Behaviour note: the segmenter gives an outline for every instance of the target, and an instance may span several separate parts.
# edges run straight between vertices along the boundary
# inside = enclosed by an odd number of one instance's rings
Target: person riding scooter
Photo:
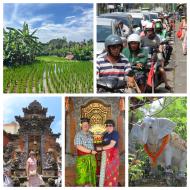
[[[105,53],[99,55],[97,59],[97,83],[98,85],[104,83],[104,81],[107,81],[109,83],[107,87],[111,86],[110,89],[112,86],[111,92],[118,92],[117,90],[115,91],[114,88],[118,88],[115,81],[116,81],[116,79],[119,84],[124,83],[125,87],[129,87],[133,85],[134,81],[133,73],[130,64],[127,59],[121,54],[123,47],[123,43],[121,38],[117,35],[110,35],[106,38],[105,43]],[[100,80],[100,79],[104,79],[104,80]]]
[[[164,29],[162,24],[161,21],[156,21],[154,26],[155,32],[160,38],[161,42],[163,40],[161,39],[166,39],[167,35],[167,33],[166,29]]]
[[[154,30],[154,27],[152,23],[148,23],[146,26],[146,35],[141,39],[142,45],[142,47],[148,47],[152,52],[156,52],[157,63],[156,70],[157,71],[158,71],[161,76],[161,77],[165,84],[165,88],[170,91],[171,91],[172,88],[169,85],[167,81],[166,73],[164,69],[164,59],[161,51],[159,50],[161,49],[160,42],[161,42],[159,37],[156,34]]]
[[[168,36],[168,32],[167,32],[165,28],[164,30],[162,23],[159,21],[158,20],[155,24],[155,32],[157,36],[159,36],[161,42],[160,46],[161,45],[160,49],[163,54],[165,60],[164,60],[166,65],[167,63],[168,65],[168,63],[170,59],[171,54],[173,49],[171,45],[169,45]]]
[[[135,79],[139,88],[140,88],[141,92],[145,92],[146,76],[146,67],[148,56],[147,51],[141,48],[141,40],[139,35],[137,34],[132,34],[128,37],[127,42],[128,40],[128,48],[124,48],[122,53],[127,57],[135,74]]]

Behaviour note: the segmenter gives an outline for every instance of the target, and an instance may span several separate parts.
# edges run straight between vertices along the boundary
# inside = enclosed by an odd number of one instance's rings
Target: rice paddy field
[[[4,68],[3,75],[3,92],[6,93],[89,93],[93,92],[93,63],[89,61],[75,61],[65,60],[64,58],[49,56],[44,56],[42,57],[37,57],[35,62],[29,65],[24,65],[16,67],[10,68]]]

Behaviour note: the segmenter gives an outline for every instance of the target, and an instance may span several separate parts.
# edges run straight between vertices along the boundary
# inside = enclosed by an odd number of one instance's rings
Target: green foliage
[[[34,61],[36,55],[40,50],[40,45],[38,41],[36,40],[39,39],[35,36],[34,35],[36,32],[36,30],[31,33],[30,33],[29,29],[28,24],[24,22],[22,29],[17,29],[8,27],[5,29],[4,30],[4,37],[3,42],[4,40],[3,47],[4,50],[3,55],[3,61],[4,65],[9,65],[7,66],[16,65],[21,65],[30,63]]]
[[[157,113],[156,117],[165,117],[170,119],[175,122],[176,122],[177,125],[175,129],[175,132],[179,134],[182,138],[186,140],[187,138],[187,127],[186,129],[187,123],[187,98],[185,97],[181,97],[177,98],[173,97],[167,97],[166,102],[166,104],[172,102],[168,107],[158,114]]]
[[[129,161],[129,170],[128,168],[129,176],[129,183],[130,185],[134,185],[135,183],[143,178],[144,173],[143,164],[144,166],[144,161],[138,160],[136,160],[134,155],[130,154],[129,155],[128,157]]]
[[[135,113],[135,120],[137,121],[142,120],[142,119],[144,116],[144,114],[141,110],[137,109],[136,110],[129,112],[129,119],[133,113],[134,115]]]
[[[9,27],[3,30],[4,34],[3,42],[4,40],[3,47],[4,50],[3,55],[3,61],[4,65],[8,66],[21,65],[25,65],[33,62],[34,61],[36,56],[40,56],[44,55],[49,56],[55,56],[64,57],[69,54],[73,55],[75,60],[92,60],[93,58],[93,42],[92,40],[80,42],[74,42],[70,41],[68,42],[64,37],[61,39],[54,39],[49,41],[48,43],[44,44],[38,41],[38,37],[35,36],[36,30],[31,33],[29,30],[28,24],[24,22],[22,29],[18,29]]]
[[[37,57],[36,61],[32,64],[28,65],[15,67],[11,68],[6,68],[4,71],[4,76],[3,89],[4,93],[65,93],[63,92],[70,93],[82,93],[93,92],[93,64],[88,61],[68,61],[63,58],[55,57],[49,57],[45,56],[43,57]]]
[[[93,58],[93,41],[91,40],[80,42],[67,41],[65,37],[61,38],[63,39],[55,39],[51,40],[47,43],[46,44],[42,44],[42,48],[43,46],[41,53],[38,55],[49,55],[53,56],[66,57],[67,54],[71,54],[74,55],[74,59],[77,60],[92,60]]]

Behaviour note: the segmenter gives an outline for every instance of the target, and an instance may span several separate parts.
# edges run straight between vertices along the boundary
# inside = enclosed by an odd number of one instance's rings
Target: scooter
[[[108,78],[103,78],[97,79],[97,89],[98,93],[107,93],[105,92],[114,93],[123,93],[125,92],[126,82],[123,80],[119,80],[118,78],[114,78],[110,77]]]
[[[165,66],[169,64],[170,57],[173,50],[172,46],[170,46],[169,41],[166,39],[162,41],[161,44],[162,46],[163,44],[163,52],[162,52],[165,62],[164,60],[164,64]]]
[[[162,78],[159,72],[158,71],[158,65],[159,63],[157,59],[157,49],[156,49],[149,47],[142,47],[147,50],[148,54],[148,60],[146,69],[147,73],[147,81],[145,89],[145,93],[154,93],[156,88],[165,81],[162,80]]]
[[[141,93],[139,88],[138,87],[138,86],[135,81],[134,86],[133,88],[127,86],[127,82],[123,80],[119,80],[118,78],[110,77],[106,78],[103,78],[97,79],[97,92],[100,93]]]

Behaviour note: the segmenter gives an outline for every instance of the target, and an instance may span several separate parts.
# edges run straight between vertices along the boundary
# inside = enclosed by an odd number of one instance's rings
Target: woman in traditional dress
[[[180,38],[180,39],[182,42],[183,55],[186,55],[187,53],[187,20],[186,15],[182,15],[181,19],[182,17],[182,20],[180,26],[182,30],[182,34]]]
[[[81,130],[75,135],[74,144],[75,145],[77,150],[76,169],[76,185],[79,186],[96,186],[96,163],[95,154],[98,153],[94,150],[93,137],[90,131],[89,130],[90,127],[88,118],[82,118],[81,121]]]
[[[99,186],[104,186],[108,187],[109,186],[118,186],[119,168],[119,163],[120,165],[119,158],[119,154],[118,145],[119,135],[117,131],[113,129],[115,128],[115,122],[112,120],[106,120],[105,124],[106,126],[106,132],[103,137],[103,145],[101,148],[100,146],[95,149],[98,151],[102,151],[101,165],[100,172]]]
[[[28,161],[27,159],[26,167],[26,171],[28,183],[29,188],[30,187],[39,187],[39,186],[44,184],[42,177],[37,173],[37,160],[36,160],[34,151],[30,151]]]

